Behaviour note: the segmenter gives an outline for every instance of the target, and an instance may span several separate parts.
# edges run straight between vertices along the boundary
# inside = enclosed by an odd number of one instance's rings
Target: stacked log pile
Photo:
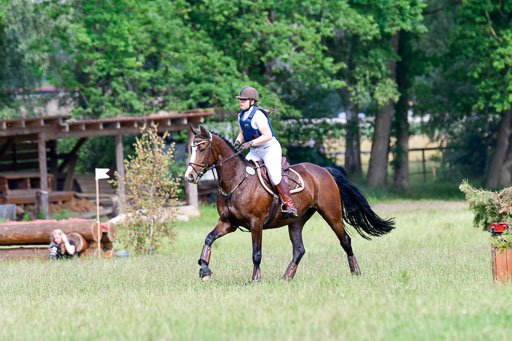
[[[60,229],[67,235],[69,239],[75,242],[79,256],[97,255],[98,250],[105,257],[110,258],[114,252],[113,244],[117,235],[116,229],[114,223],[101,223],[99,227],[95,220],[89,219],[69,219],[60,221],[52,220],[39,220],[27,222],[9,222],[0,224],[0,259],[43,258],[48,258],[49,252],[48,248],[50,241],[51,232],[56,229]]]

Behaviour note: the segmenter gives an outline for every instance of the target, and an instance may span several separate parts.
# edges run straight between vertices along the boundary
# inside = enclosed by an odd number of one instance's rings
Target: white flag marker
[[[109,177],[107,173],[110,170],[107,168],[95,168],[95,178],[96,180],[103,179],[108,179]]]
[[[109,170],[108,168],[95,168],[96,195],[97,217],[98,234],[97,239],[97,248],[98,258],[101,258],[101,236],[102,230],[100,221],[99,208],[99,179],[109,179],[109,177],[107,173]]]

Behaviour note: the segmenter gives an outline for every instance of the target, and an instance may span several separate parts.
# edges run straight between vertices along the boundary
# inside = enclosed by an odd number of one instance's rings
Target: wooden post
[[[196,184],[192,184],[187,181],[185,181],[186,201],[187,205],[191,205],[197,208],[198,208],[198,191],[197,186]],[[190,129],[188,131],[188,139],[187,146],[191,144],[194,137],[194,136]],[[187,166],[190,161],[190,160],[191,159],[187,158]]]
[[[116,167],[119,179],[118,180],[118,193],[120,197],[120,206],[119,208],[121,212],[123,209],[123,199],[125,196],[125,189],[124,182],[125,176],[124,161],[123,142],[122,140],[123,136],[119,134],[120,135],[116,135]]]
[[[425,149],[422,149],[422,168],[423,176],[423,180],[426,181],[426,162],[425,153]]]
[[[96,199],[97,215],[97,219],[98,233],[97,237],[98,245],[98,258],[102,257],[101,256],[100,250],[101,240],[101,227],[99,209],[99,180],[97,176],[96,177]]]
[[[57,190],[58,188],[58,183],[59,177],[57,165],[58,160],[57,159],[57,140],[51,140],[49,141],[48,141],[50,152],[50,164],[49,162],[50,168],[50,173],[54,175],[54,180],[52,183],[52,190]]]
[[[16,171],[18,170],[17,163],[17,158],[16,147],[16,143],[13,143],[12,146],[12,153],[13,167],[14,171]]]
[[[46,148],[46,144],[45,133],[41,132],[38,136],[38,152],[39,164],[40,178],[41,200],[41,206],[38,212],[43,212],[45,218],[48,218],[49,214],[48,189],[48,180],[47,165]]]

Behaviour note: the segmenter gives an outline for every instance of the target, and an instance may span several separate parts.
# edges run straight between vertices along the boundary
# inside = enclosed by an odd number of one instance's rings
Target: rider
[[[285,217],[291,216],[297,218],[297,212],[292,200],[288,183],[282,176],[281,165],[282,153],[281,146],[272,129],[269,118],[268,113],[257,106],[259,98],[257,90],[252,87],[244,87],[237,96],[241,110],[239,114],[239,133],[235,141],[235,147],[239,146],[242,150],[250,147],[250,151],[246,157],[247,160],[263,161],[268,171],[271,181],[275,185],[283,203],[282,212]]]

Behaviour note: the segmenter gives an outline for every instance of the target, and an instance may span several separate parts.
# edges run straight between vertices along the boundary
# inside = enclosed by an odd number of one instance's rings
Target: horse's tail
[[[360,190],[349,180],[344,172],[330,167],[325,167],[333,177],[339,189],[342,206],[343,216],[344,221],[354,227],[359,234],[364,238],[369,240],[371,236],[380,236],[390,232],[395,227],[394,218],[384,219],[380,218],[371,208],[367,200]]]

